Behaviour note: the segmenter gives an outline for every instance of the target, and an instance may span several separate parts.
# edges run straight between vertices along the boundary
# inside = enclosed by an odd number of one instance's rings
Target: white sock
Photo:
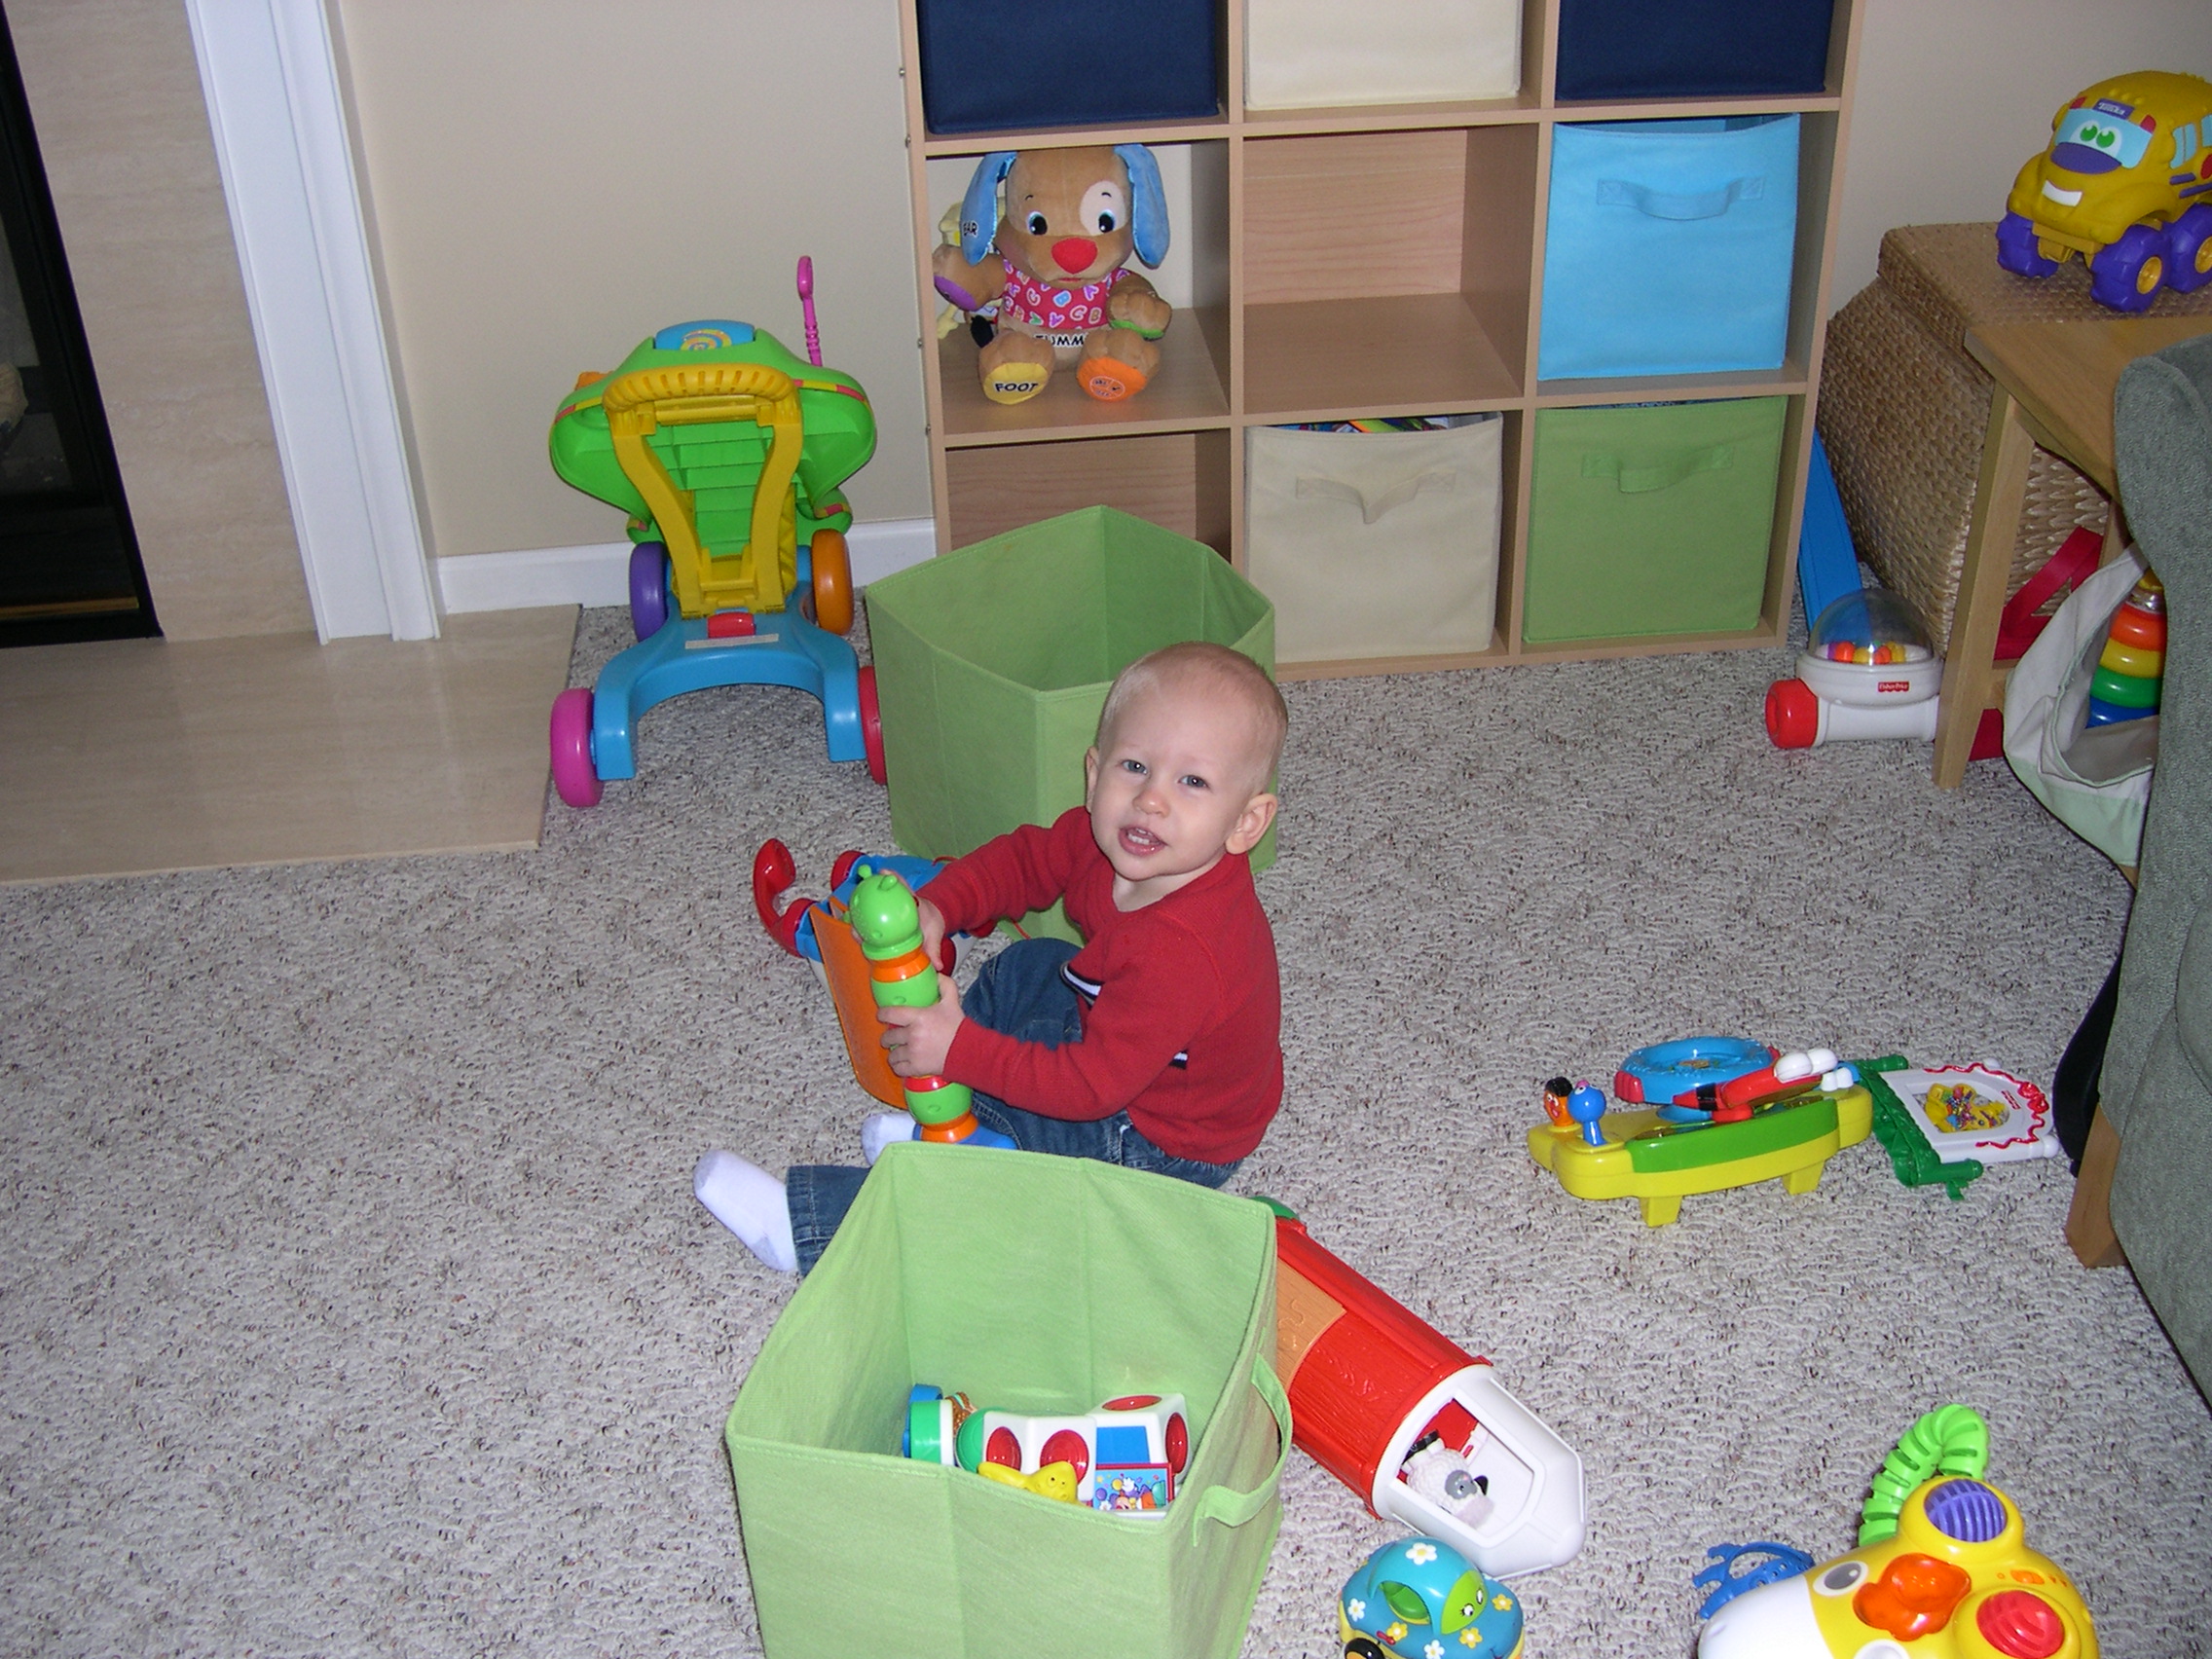
[[[917,1138],[919,1125],[909,1114],[903,1112],[872,1113],[865,1119],[862,1127],[862,1139],[866,1163],[871,1167],[888,1145]]]
[[[795,1272],[797,1262],[785,1185],[762,1168],[730,1152],[715,1149],[702,1156],[694,1169],[694,1194],[700,1202],[764,1263],[780,1272]]]

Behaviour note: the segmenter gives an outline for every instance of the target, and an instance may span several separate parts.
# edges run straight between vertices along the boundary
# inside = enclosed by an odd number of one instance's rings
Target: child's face
[[[1247,852],[1262,838],[1275,812],[1275,796],[1255,791],[1254,777],[1265,760],[1256,752],[1255,722],[1243,707],[1210,688],[1169,684],[1148,688],[1124,707],[1100,747],[1087,754],[1087,799],[1094,839],[1116,871],[1115,901],[1124,910],[1152,903],[1205,873],[1229,852]]]

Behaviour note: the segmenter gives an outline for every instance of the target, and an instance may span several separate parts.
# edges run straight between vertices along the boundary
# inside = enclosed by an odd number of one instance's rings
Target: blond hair
[[[1251,720],[1254,772],[1247,784],[1254,794],[1267,791],[1278,765],[1288,724],[1287,708],[1274,682],[1254,659],[1224,645],[1193,641],[1166,645],[1132,662],[1117,676],[1108,692],[1098,722],[1096,744],[1103,750],[1119,717],[1136,697],[1148,691],[1190,688],[1213,690],[1240,706]]]

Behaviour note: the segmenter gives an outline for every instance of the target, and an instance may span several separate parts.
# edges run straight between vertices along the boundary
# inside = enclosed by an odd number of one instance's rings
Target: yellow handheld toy
[[[2212,83],[2192,74],[2152,70],[2116,77],[2089,87],[2055,114],[2050,144],[2021,167],[1997,232],[1999,262],[2005,269],[2027,276],[2046,277],[2078,254],[2089,268],[2093,299],[2122,313],[2148,310],[2161,286],[2186,294],[2212,280]]]
[[[1695,1581],[1716,1584],[1711,1616],[1698,1645],[1698,1659],[2097,1659],[2098,1647],[2088,1607],[2063,1568],[2025,1545],[2022,1520],[2010,1498],[1982,1479],[1988,1456],[1987,1423],[1970,1407],[1950,1404],[1921,1418],[1899,1443],[1872,1483],[1856,1550],[1795,1575],[1751,1586],[1726,1581],[1727,1566],[1706,1568]]]

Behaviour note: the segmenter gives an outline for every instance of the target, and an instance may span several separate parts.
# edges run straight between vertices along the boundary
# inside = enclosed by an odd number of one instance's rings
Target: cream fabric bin
[[[1246,105],[1254,109],[1506,98],[1520,90],[1522,0],[1389,0],[1383,5],[1360,5],[1342,0],[1245,0]]]
[[[1321,661],[1484,650],[1491,646],[1496,600],[1502,421],[1493,416],[1469,416],[1445,428],[1407,432],[1341,433],[1256,426],[1248,431],[1248,577],[1275,606],[1277,662]]]

